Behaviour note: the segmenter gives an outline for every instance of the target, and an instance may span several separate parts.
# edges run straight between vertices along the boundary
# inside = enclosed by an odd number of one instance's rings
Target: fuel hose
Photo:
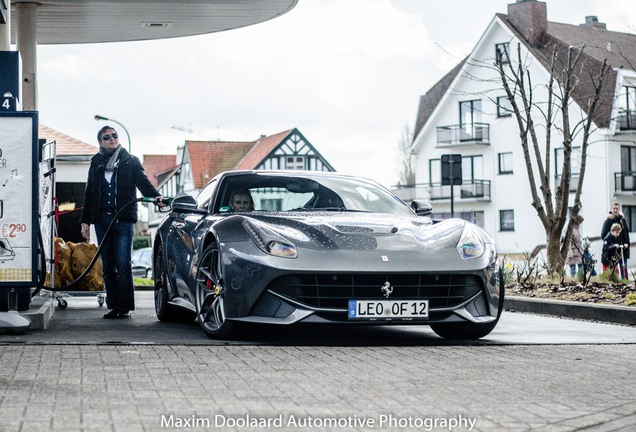
[[[95,264],[101,253],[104,243],[102,240],[94,256],[85,270],[73,281],[66,285],[55,288],[53,287],[47,287],[44,289],[51,291],[66,291],[77,286],[89,273]],[[160,202],[155,198],[141,197],[143,198],[138,198],[125,204],[122,208],[118,210],[106,230],[104,237],[108,236],[110,233],[112,228],[116,222],[118,217],[128,206],[140,202],[144,202],[157,204]],[[161,201],[169,206],[171,206],[173,198],[167,197],[163,197]],[[33,292],[32,297],[38,294],[42,288],[43,283],[40,283],[40,286]]]

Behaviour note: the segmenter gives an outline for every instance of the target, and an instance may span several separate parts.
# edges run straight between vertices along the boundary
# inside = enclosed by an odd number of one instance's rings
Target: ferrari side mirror
[[[430,203],[426,201],[420,200],[413,200],[411,203],[411,207],[418,216],[430,216],[432,213],[432,207]]]
[[[179,196],[175,197],[172,203],[172,211],[179,213],[190,213],[205,214],[208,212],[204,209],[199,209],[196,202],[195,198],[188,194],[184,194]]]

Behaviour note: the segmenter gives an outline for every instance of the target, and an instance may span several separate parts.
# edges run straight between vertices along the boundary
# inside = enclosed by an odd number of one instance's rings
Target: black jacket
[[[628,227],[625,219],[622,212],[615,216],[614,214],[610,212],[607,218],[604,222],[601,233],[601,239],[605,239],[610,232],[612,224],[617,223],[621,226],[622,230],[619,237],[622,243],[630,245],[629,227]],[[626,248],[623,252],[625,258],[630,258],[630,248]]]
[[[610,231],[603,240],[603,244],[601,260],[602,264],[609,265],[615,264],[619,262],[621,257],[621,251],[620,246],[624,245],[624,243],[620,237],[615,237]],[[623,254],[629,249],[627,248],[622,250]]]
[[[112,175],[116,186],[116,207],[118,211],[128,203],[135,200],[137,188],[145,197],[156,197],[161,195],[148,179],[138,158],[132,155],[122,147],[119,157],[119,164]],[[97,153],[91,160],[87,181],[83,208],[80,223],[97,224],[100,220],[100,188],[101,180],[104,176],[106,165],[110,157]],[[137,222],[137,205],[131,204],[119,215],[118,220],[133,222]]]

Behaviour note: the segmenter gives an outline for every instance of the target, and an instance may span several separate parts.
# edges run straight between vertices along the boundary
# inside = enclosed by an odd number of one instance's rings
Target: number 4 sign
[[[13,97],[11,93],[5,93],[1,100],[0,107],[1,111],[16,111],[17,109],[17,103],[16,98]]]

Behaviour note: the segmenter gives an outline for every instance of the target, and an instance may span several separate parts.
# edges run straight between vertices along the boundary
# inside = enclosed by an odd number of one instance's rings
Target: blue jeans
[[[134,310],[134,289],[131,265],[132,246],[134,233],[133,222],[116,221],[106,237],[106,231],[114,215],[109,215],[102,213],[100,217],[100,223],[95,225],[95,230],[99,244],[104,246],[101,252],[101,258],[103,269],[103,276],[107,297],[107,308],[124,312]]]
[[[577,274],[577,265],[575,264],[571,264],[569,265],[570,271],[571,276],[576,276]]]

